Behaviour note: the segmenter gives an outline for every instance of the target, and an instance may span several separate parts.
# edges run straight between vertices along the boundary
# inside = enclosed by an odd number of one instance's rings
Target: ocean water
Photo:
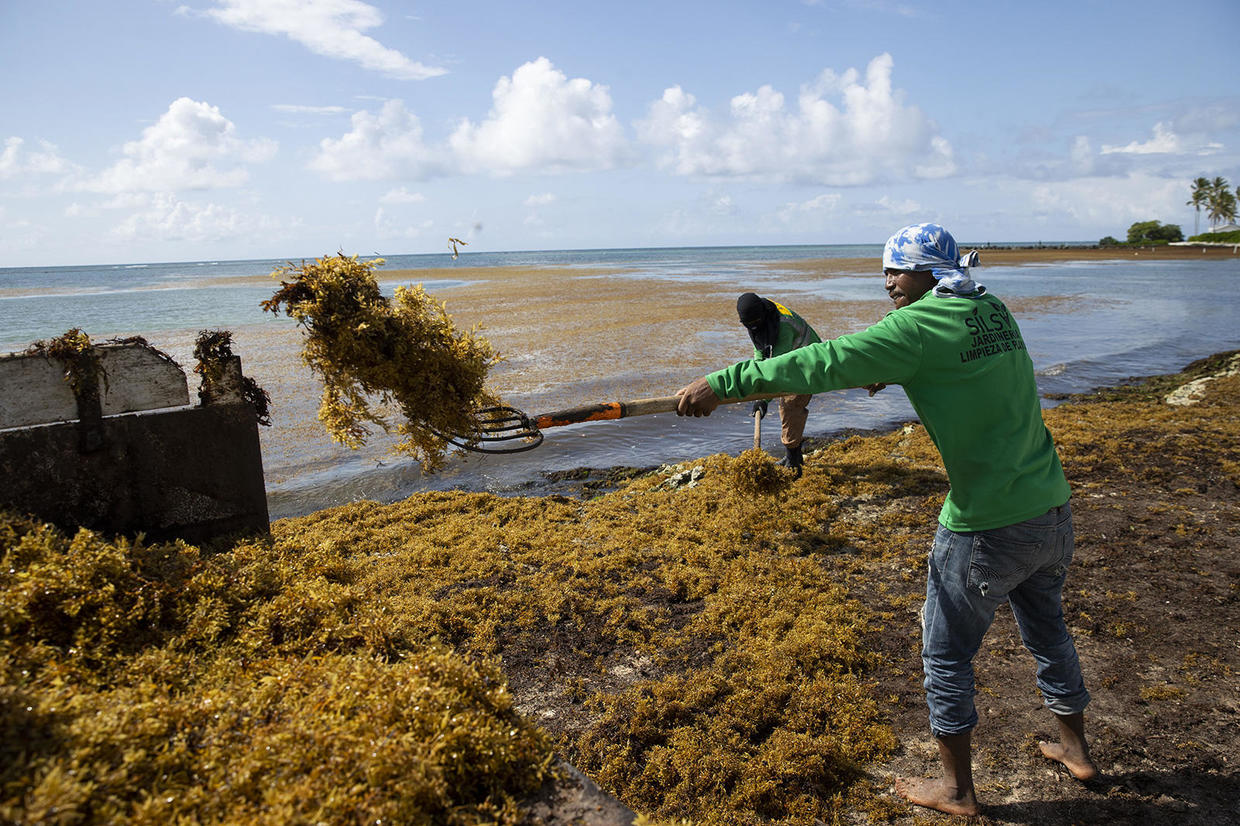
[[[974,276],[1012,306],[1023,330],[1043,393],[1081,392],[1131,377],[1176,371],[1196,358],[1240,346],[1240,259],[1138,261],[1119,257],[1113,260],[1070,261],[1022,266],[984,266]],[[274,379],[288,397],[273,398],[273,406],[295,420],[262,435],[271,517],[291,516],[361,498],[391,501],[420,490],[457,488],[503,492],[570,491],[576,482],[550,482],[547,474],[579,468],[649,467],[723,451],[736,454],[752,445],[753,423],[741,405],[724,406],[710,419],[684,419],[668,414],[550,429],[541,447],[515,455],[456,454],[442,472],[426,476],[414,464],[388,454],[382,441],[357,453],[328,443],[314,419],[317,393],[312,380],[287,373],[304,369],[291,356],[268,362],[262,345],[243,355],[248,375],[257,372],[262,384]],[[0,269],[0,352],[16,350],[79,326],[97,340],[139,333],[190,369],[188,344],[195,330],[228,328],[264,342],[263,336],[280,332],[289,341],[292,321],[261,312],[260,302],[270,297],[275,283],[265,277],[276,267],[294,259]],[[749,247],[465,253],[455,263],[449,255],[387,256],[384,270],[435,270],[425,288],[448,300],[464,282],[451,276],[449,269],[515,266],[575,271],[616,270],[606,278],[643,279],[654,301],[665,288],[717,282],[723,290],[741,285],[796,305],[809,299],[843,302],[873,302],[879,315],[888,305],[878,273],[881,245]],[[807,436],[826,436],[846,429],[883,427],[915,417],[898,387],[871,397],[859,390],[819,395],[811,404]],[[825,258],[870,258],[875,272],[824,278],[777,264]],[[564,375],[562,379],[598,394],[597,402],[626,398],[630,377],[618,370],[615,376]],[[695,343],[719,349],[718,367],[740,358],[733,336],[703,329]],[[645,342],[627,343],[652,370],[677,357]],[[778,420],[773,411],[764,429],[766,449],[779,453]],[[535,388],[518,388],[518,401],[538,398]],[[1026,315],[1019,310],[1022,302],[1039,309]]]
[[[313,259],[315,255],[296,258],[32,268],[0,268],[0,352],[24,349],[32,341],[56,336],[75,326],[99,340],[134,329],[153,330],[241,326],[271,320],[258,308],[261,301],[271,297],[274,282],[238,283],[270,274],[278,267]],[[464,253],[455,262],[449,254],[399,255],[384,256],[383,270],[439,270],[460,267],[533,267],[583,269],[625,267],[632,278],[689,279],[734,273],[771,260],[794,261],[822,258],[880,257],[881,245],[679,248],[475,253]],[[438,293],[455,285],[451,279],[425,280],[426,290]]]

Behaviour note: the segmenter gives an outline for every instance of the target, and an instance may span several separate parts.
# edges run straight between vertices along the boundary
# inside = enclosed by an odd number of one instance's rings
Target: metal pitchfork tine
[[[447,439],[451,444],[474,452],[500,454],[523,452],[533,449],[543,442],[542,429],[592,421],[604,421],[658,413],[675,412],[679,399],[678,395],[626,401],[610,402],[567,409],[532,417],[515,408],[508,406],[489,407],[478,410],[479,429],[472,435],[456,434]],[[727,404],[774,398],[771,394],[760,394],[741,399],[726,399],[722,402]],[[527,440],[524,444],[510,444],[517,439]]]
[[[473,434],[438,434],[450,444],[474,452],[492,454],[508,454],[529,451],[540,445],[544,437],[538,428],[524,412],[510,406],[493,406],[477,410],[478,428]],[[526,440],[519,444],[511,444],[515,440]]]

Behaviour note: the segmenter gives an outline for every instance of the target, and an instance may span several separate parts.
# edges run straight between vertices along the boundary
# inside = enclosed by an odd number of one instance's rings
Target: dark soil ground
[[[1240,425],[1240,376],[1213,379],[1200,403],[1179,408],[1165,404],[1166,393],[1192,379],[1237,369],[1233,353],[1189,365],[1184,372],[1071,398],[1047,414],[1072,485],[1077,549],[1064,594],[1065,613],[1076,640],[1093,700],[1087,711],[1087,734],[1102,778],[1085,785],[1039,753],[1037,741],[1054,738],[1055,724],[1035,688],[1033,659],[1023,648],[1010,611],[1001,609],[976,661],[980,723],[974,733],[974,776],[985,814],[972,818],[952,818],[905,804],[891,789],[896,776],[927,776],[938,771],[937,750],[927,728],[921,681],[918,614],[924,591],[924,558],[932,538],[938,498],[919,495],[868,504],[861,511],[908,514],[898,521],[908,553],[850,573],[850,592],[885,620],[869,641],[883,662],[873,675],[875,696],[884,699],[900,747],[886,764],[867,767],[868,804],[839,813],[839,822],[1022,824],[1187,824],[1209,826],[1240,823],[1240,684]],[[589,722],[560,686],[575,677],[570,642],[562,653],[504,651],[505,669],[526,712],[566,744]],[[590,690],[613,691],[653,673],[649,663],[637,660],[590,679]],[[608,474],[595,473],[583,497],[608,486]],[[612,484],[634,471],[617,469]]]

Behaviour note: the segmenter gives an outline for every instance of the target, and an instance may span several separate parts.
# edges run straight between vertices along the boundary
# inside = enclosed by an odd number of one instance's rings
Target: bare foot
[[[972,791],[961,794],[956,789],[947,787],[942,779],[896,778],[895,788],[898,793],[913,804],[936,810],[947,814],[968,816],[981,814],[981,807]]]
[[[1043,742],[1039,743],[1040,750],[1045,757],[1063,764],[1076,779],[1087,782],[1095,779],[1099,776],[1099,772],[1086,753],[1079,749],[1071,748],[1061,743]]]

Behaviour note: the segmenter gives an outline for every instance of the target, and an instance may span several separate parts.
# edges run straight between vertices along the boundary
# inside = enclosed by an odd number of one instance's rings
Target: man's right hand
[[[679,398],[676,413],[680,416],[692,416],[696,417],[709,416],[721,402],[719,398],[710,387],[705,378],[703,377],[680,389],[676,394]]]

